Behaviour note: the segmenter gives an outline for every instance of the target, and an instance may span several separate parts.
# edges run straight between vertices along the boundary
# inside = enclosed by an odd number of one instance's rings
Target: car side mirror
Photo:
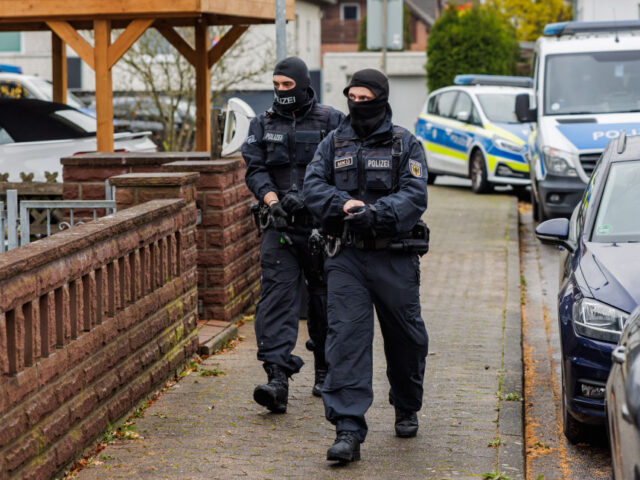
[[[517,94],[515,102],[515,111],[517,119],[520,123],[533,122],[537,121],[537,109],[530,109],[530,101],[529,94],[524,94]]]
[[[461,111],[456,114],[456,119],[459,121],[467,123],[469,120],[470,116],[470,112],[466,111]]]
[[[565,218],[556,218],[541,223],[536,229],[536,236],[542,243],[561,246],[572,252],[575,250],[575,246],[569,239],[569,220]]]

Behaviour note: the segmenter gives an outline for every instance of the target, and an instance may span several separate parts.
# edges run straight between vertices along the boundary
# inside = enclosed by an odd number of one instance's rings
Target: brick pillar
[[[134,173],[115,176],[109,178],[110,184],[116,187],[116,203],[118,211],[155,199],[163,199],[182,198],[189,204],[195,203],[197,172],[181,173],[160,172],[158,173]]]
[[[250,212],[250,206],[254,199],[244,182],[245,168],[244,162],[240,157],[222,160],[206,161],[186,161],[164,164],[161,169],[172,172],[198,172],[200,175],[196,184],[197,191],[196,198],[197,206],[201,213],[201,223],[197,228],[198,264],[198,295],[202,303],[201,318],[209,321],[214,320],[230,321],[254,305],[259,295],[260,268],[259,263],[259,240]]]

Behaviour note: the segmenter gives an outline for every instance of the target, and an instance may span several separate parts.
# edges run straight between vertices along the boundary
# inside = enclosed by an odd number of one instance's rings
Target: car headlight
[[[573,308],[573,323],[576,333],[582,336],[594,339],[615,343],[619,341],[621,333],[629,314],[605,304],[589,298],[584,298],[575,302]]]
[[[501,137],[494,137],[493,140],[494,145],[499,149],[515,153],[522,153],[525,149],[525,145],[520,145],[516,143],[512,142]]]
[[[554,175],[576,177],[577,173],[575,166],[578,159],[577,154],[569,152],[565,152],[554,148],[545,146],[543,149],[543,155],[544,163],[548,171]]]

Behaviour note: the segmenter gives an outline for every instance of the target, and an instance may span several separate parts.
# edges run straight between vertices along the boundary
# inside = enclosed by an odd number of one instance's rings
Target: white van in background
[[[528,157],[530,165],[534,219],[541,220],[552,217],[569,216],[580,199],[593,170],[606,144],[623,130],[629,135],[640,134],[640,20],[611,22],[567,22],[546,25],[543,36],[536,41],[534,67],[534,92],[532,105],[527,94],[519,95],[516,101],[516,113],[520,122],[535,122],[529,141]]]

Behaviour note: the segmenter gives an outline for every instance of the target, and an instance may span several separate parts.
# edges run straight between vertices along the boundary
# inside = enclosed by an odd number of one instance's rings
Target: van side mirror
[[[519,122],[523,123],[530,122],[535,122],[537,119],[537,109],[530,109],[530,101],[529,94],[524,94],[517,94],[515,102],[515,110],[516,116]]]
[[[461,112],[457,112],[456,117],[457,120],[463,122],[468,123],[470,118],[470,112],[466,111],[459,111]]]
[[[572,252],[575,250],[576,246],[569,239],[569,220],[565,218],[556,218],[554,219],[548,220],[538,225],[535,232],[537,237],[542,243],[561,246]]]

